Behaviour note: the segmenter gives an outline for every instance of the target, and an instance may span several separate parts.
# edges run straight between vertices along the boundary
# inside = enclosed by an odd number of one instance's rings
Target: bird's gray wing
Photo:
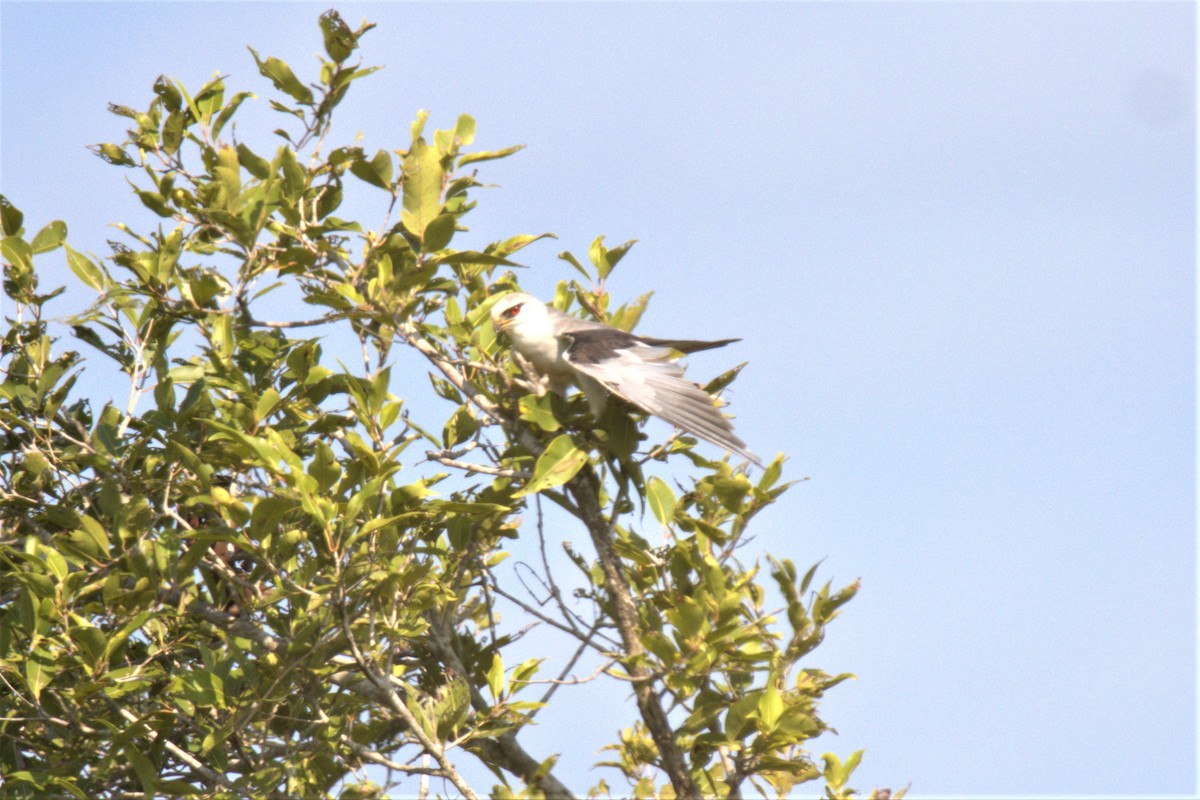
[[[599,326],[559,332],[559,336],[568,342],[562,356],[574,369],[604,386],[607,390],[652,415],[727,450],[745,457],[761,467],[762,461],[734,434],[732,424],[718,411],[711,396],[701,388],[687,379],[682,368],[670,359],[671,348],[651,345],[633,335],[607,326]]]

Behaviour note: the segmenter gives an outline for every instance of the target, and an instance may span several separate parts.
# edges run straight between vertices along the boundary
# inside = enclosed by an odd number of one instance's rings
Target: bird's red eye
[[[523,304],[518,304],[502,312],[504,317],[511,319],[515,317],[519,312]]]

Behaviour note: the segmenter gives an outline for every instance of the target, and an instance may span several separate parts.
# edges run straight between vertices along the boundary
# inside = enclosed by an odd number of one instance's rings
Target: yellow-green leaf
[[[561,425],[552,410],[552,400],[549,394],[539,396],[530,394],[523,397],[518,401],[519,414],[521,419],[531,423],[548,432],[553,432],[560,429]]]
[[[34,254],[52,251],[60,246],[67,235],[67,226],[62,220],[55,220],[44,227],[35,235],[30,245]]]
[[[759,699],[757,708],[760,725],[759,730],[765,733],[770,731],[774,728],[784,709],[783,699],[776,687],[772,685],[767,688]]]
[[[660,477],[652,476],[647,482],[647,501],[656,519],[665,526],[671,523],[678,503],[678,499],[671,488]]]
[[[68,265],[77,277],[92,289],[99,291],[103,289],[104,283],[104,274],[101,270],[91,259],[75,250],[68,245],[64,245],[66,253]]]
[[[587,454],[576,447],[569,435],[563,434],[554,439],[538,459],[534,471],[534,476],[522,489],[515,493],[514,497],[526,496],[551,488],[562,485],[575,476],[587,461]]]
[[[405,227],[416,236],[423,237],[427,226],[439,215],[442,206],[441,195],[444,174],[437,149],[428,145],[418,137],[403,160],[402,169],[404,181],[401,219]]]
[[[30,652],[25,661],[25,673],[27,686],[35,701],[39,699],[40,693],[52,680],[56,667],[53,657],[39,647]]]
[[[489,687],[493,696],[496,700],[500,699],[504,689],[505,684],[504,667],[500,654],[497,652],[493,654],[492,663],[487,676]]]
[[[524,148],[526,145],[517,145],[493,151],[483,151],[467,154],[460,157],[458,161],[458,167],[460,168],[472,163],[503,158],[513,154]]]

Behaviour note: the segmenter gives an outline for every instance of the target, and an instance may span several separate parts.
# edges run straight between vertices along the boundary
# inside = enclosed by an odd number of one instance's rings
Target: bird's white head
[[[550,335],[551,324],[546,304],[529,294],[515,292],[503,296],[491,309],[491,317],[496,330],[508,332],[514,339],[523,339],[538,338]]]

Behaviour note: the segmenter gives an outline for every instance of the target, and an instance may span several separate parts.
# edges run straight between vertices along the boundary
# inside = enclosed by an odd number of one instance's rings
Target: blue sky
[[[841,732],[817,751],[867,749],[857,786],[913,784],[913,796],[1190,795],[1196,791],[1195,282],[1196,246],[1196,9],[1192,3],[346,4],[336,6],[352,24],[365,17],[380,24],[365,40],[365,60],[387,67],[352,90],[334,137],[362,132],[367,149],[403,147],[417,108],[445,128],[463,111],[478,119],[480,148],[527,143],[521,155],[488,167],[471,235],[478,244],[515,233],[554,231],[561,239],[527,252],[526,288],[547,295],[569,269],[554,257],[564,247],[583,254],[594,236],[641,240],[609,283],[619,297],[657,291],[641,330],[657,336],[744,337],[740,345],[691,359],[697,378],[749,359],[731,395],[740,435],[760,454],[788,453],[790,478],[810,477],[758,520],[753,548],[812,564],[840,585],[861,576],[864,585],[810,663],[860,676],[829,694],[823,716]],[[83,148],[121,138],[122,121],[104,111],[109,101],[144,107],[160,72],[196,87],[219,69],[230,87],[267,93],[245,45],[311,74],[320,45],[314,21],[327,4],[4,3],[0,8],[0,187],[25,213],[28,226],[66,219],[74,246],[103,254],[114,220],[153,223],[115,171]],[[576,712],[550,721],[529,741],[545,754],[563,748],[563,774],[582,790],[593,782],[591,736],[606,734],[603,702],[581,689]],[[70,292],[59,312],[76,309],[85,296]],[[69,282],[65,265],[42,285]]]

